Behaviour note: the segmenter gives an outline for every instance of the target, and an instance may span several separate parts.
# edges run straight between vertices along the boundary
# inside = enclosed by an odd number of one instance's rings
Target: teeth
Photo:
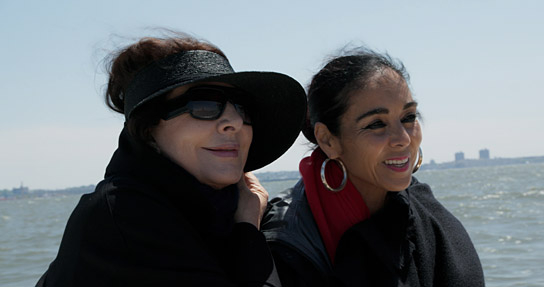
[[[408,162],[408,158],[407,158],[403,160],[387,160],[386,159],[385,164],[390,165],[402,165]]]

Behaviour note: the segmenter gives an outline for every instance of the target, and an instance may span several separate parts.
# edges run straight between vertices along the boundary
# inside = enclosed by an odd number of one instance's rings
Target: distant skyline
[[[123,117],[108,110],[102,100],[106,79],[102,60],[110,52],[144,36],[157,34],[156,27],[172,28],[208,40],[224,50],[236,71],[251,70],[276,71],[290,75],[306,87],[314,73],[320,69],[328,57],[347,45],[365,45],[380,52],[387,52],[404,63],[411,77],[411,87],[423,118],[423,143],[424,163],[453,161],[455,152],[463,151],[466,158],[478,158],[479,149],[488,148],[492,157],[510,157],[543,156],[542,144],[544,140],[544,99],[540,85],[544,60],[544,39],[541,35],[544,27],[544,1],[469,0],[451,1],[294,1],[280,0],[269,2],[236,0],[230,1],[109,1],[104,0],[68,2],[2,0],[0,4],[0,31],[3,40],[0,46],[0,190],[18,187],[21,182],[33,189],[52,189],[95,184],[103,178],[104,170],[117,145],[118,136],[123,124]],[[296,143],[282,158],[257,172],[288,170],[297,170],[299,160],[311,150],[302,135]]]

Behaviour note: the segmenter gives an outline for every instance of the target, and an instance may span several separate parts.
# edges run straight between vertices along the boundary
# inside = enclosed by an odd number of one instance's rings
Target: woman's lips
[[[409,158],[410,157],[406,156],[405,157],[401,157],[388,159],[383,162],[386,166],[388,168],[394,171],[399,172],[405,172],[409,167]]]
[[[221,147],[203,148],[208,151],[214,155],[220,157],[238,157],[239,151],[238,152],[239,148],[238,146],[219,146]]]

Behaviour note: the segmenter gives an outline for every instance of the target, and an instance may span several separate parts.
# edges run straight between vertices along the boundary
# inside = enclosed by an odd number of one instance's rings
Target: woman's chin
[[[199,179],[200,182],[209,186],[217,190],[222,189],[228,186],[233,184],[237,184],[243,176],[243,172],[239,171],[235,172],[232,171],[224,173],[219,173],[215,174],[211,177],[210,177]]]

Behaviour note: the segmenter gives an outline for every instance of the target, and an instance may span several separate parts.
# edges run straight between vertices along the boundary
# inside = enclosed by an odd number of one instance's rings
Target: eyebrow
[[[356,118],[356,122],[358,122],[363,119],[370,116],[378,114],[388,114],[389,112],[389,110],[385,108],[378,108],[374,109],[364,113],[358,117]],[[417,107],[418,103],[414,101],[413,101],[404,105],[403,111],[404,110],[408,109],[412,107]]]

